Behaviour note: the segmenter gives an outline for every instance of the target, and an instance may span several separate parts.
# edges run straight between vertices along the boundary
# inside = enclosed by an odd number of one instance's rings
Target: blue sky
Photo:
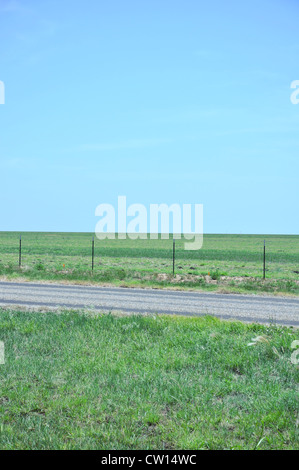
[[[172,203],[204,204],[204,232],[209,233],[275,233],[298,234],[299,106],[291,103],[291,82],[299,79],[299,41],[298,30],[299,4],[297,0],[204,1],[196,0],[142,0],[76,1],[0,0],[0,79],[5,85],[5,104],[0,106],[0,163],[1,185],[0,230],[77,231],[94,231],[96,223],[95,209],[101,202],[116,205],[118,196],[125,195],[129,204]]]

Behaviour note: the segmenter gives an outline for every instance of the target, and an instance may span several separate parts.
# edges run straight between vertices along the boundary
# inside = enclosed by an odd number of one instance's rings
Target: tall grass
[[[157,316],[128,316],[100,315],[93,312],[60,312],[56,314],[0,310],[0,339],[5,343],[5,364],[0,366],[0,449],[298,449],[298,367],[290,362],[293,341],[299,338],[298,331],[290,328],[221,321],[211,317],[193,318]],[[258,342],[253,346],[247,345],[255,338],[264,336],[268,342]]]

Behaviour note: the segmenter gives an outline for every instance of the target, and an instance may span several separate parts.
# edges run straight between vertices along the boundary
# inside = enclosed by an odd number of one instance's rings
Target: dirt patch
[[[162,281],[164,281],[168,280],[168,275],[164,273],[159,273],[157,276],[157,280]]]

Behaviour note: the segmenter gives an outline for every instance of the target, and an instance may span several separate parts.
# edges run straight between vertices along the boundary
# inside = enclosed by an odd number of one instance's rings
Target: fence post
[[[266,275],[266,248],[265,239],[264,241],[264,249],[263,264],[263,278],[265,281]]]
[[[92,237],[92,273],[94,269],[94,237]]]
[[[173,276],[175,272],[175,240],[173,237]]]
[[[20,234],[19,245],[19,268],[21,268],[21,251],[22,247],[21,236]]]

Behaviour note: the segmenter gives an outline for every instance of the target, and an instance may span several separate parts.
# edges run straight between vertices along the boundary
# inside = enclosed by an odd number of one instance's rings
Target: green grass
[[[203,249],[196,251],[184,251],[184,240],[176,240],[176,259],[175,278],[172,274],[172,239],[144,240],[95,240],[95,262],[93,275],[91,271],[91,245],[92,233],[38,233],[30,232],[22,234],[22,269],[18,267],[19,234],[12,232],[0,232],[0,276],[14,279],[18,277],[36,280],[65,281],[112,284],[130,286],[168,287],[219,290],[230,292],[261,292],[299,294],[299,236],[259,235],[204,235]],[[262,279],[263,273],[263,242],[266,238],[267,258],[266,282]]]
[[[298,330],[282,327],[226,322],[210,317],[195,318],[156,316],[123,316],[101,315],[90,312],[43,313],[0,310],[0,339],[5,345],[5,364],[0,366],[0,449],[256,449],[298,449],[298,366],[291,363],[291,342],[299,338]],[[266,335],[270,343],[247,344],[258,335]]]

